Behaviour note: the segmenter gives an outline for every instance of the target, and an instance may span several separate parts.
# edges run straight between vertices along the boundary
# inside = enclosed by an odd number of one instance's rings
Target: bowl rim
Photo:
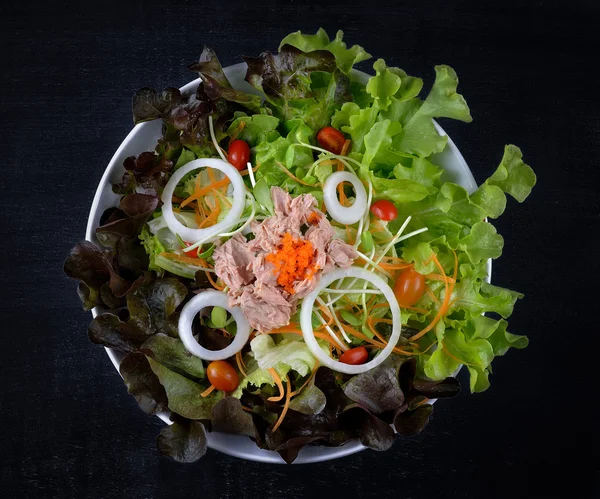
[[[123,167],[119,160],[123,152],[143,128],[148,123],[141,123],[134,126],[121,143],[111,158],[97,186],[89,212],[85,240],[96,243],[95,233],[97,216],[106,188],[112,185],[110,181],[116,170]],[[239,450],[226,440],[211,438],[212,433],[208,433],[208,447],[215,450],[231,456],[258,462],[281,464],[286,464],[277,452],[256,448],[252,454]],[[320,452],[314,455],[302,457],[302,450],[293,464],[303,464],[327,461],[351,455],[367,448],[357,440],[352,440],[338,447],[329,447],[319,446]],[[464,176],[462,184],[470,193],[477,188],[477,184],[466,161],[456,145],[439,124],[434,120],[435,127],[439,134],[448,136],[446,148],[450,150],[457,160]],[[243,62],[222,68],[229,79],[234,73],[238,73],[246,68],[246,64]],[[120,363],[114,350],[105,346],[106,353],[120,376]],[[197,87],[202,79],[196,78],[180,88],[181,93],[191,92]],[[356,70],[352,70],[352,76],[357,79],[365,81],[372,75]],[[156,415],[165,423],[172,424],[168,412],[161,412]],[[487,265],[488,283],[491,277],[492,265],[489,259]],[[94,319],[101,311],[100,307],[96,307],[91,311]],[[249,437],[238,435],[226,435],[229,437],[239,439],[248,439]]]

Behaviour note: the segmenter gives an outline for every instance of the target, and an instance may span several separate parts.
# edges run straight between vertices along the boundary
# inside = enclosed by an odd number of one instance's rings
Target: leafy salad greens
[[[482,392],[490,386],[491,362],[512,348],[526,348],[527,337],[509,333],[507,320],[521,293],[490,284],[486,262],[502,255],[503,239],[490,221],[503,214],[509,196],[523,203],[537,180],[516,146],[507,145],[497,170],[472,193],[448,179],[436,156],[447,147],[448,137],[437,132],[435,118],[473,121],[465,99],[457,92],[458,78],[451,66],[435,66],[435,80],[427,96],[423,94],[423,81],[379,59],[373,64],[374,74],[367,81],[352,68],[371,57],[361,46],[346,47],[341,30],[332,41],[321,28],[314,36],[294,32],[283,39],[276,54],[265,52],[256,57],[244,57],[251,94],[232,87],[214,51],[207,48],[189,69],[199,73],[202,83],[189,96],[174,88],[138,90],[133,99],[134,123],[162,119],[163,131],[155,149],[125,160],[123,179],[112,187],[122,200],[104,213],[95,234],[100,245],[78,242],[65,262],[65,274],[79,280],[78,293],[86,310],[100,307],[88,330],[90,341],[124,353],[120,371],[128,390],[147,414],[169,411],[173,423],[162,431],[156,443],[160,452],[182,462],[193,462],[206,453],[208,431],[220,431],[250,436],[260,448],[277,451],[289,464],[306,444],[337,446],[354,439],[375,450],[389,449],[397,434],[408,437],[423,430],[433,409],[431,400],[456,395],[460,388],[455,376],[461,366],[468,368],[471,392]],[[286,300],[273,313],[285,310],[288,317],[268,329],[242,299],[230,276],[250,268],[241,256],[246,245],[258,244],[261,224],[271,224],[281,210],[275,194],[277,187],[295,198],[315,201],[305,224],[319,224],[321,216],[345,255],[327,254],[338,267],[359,266],[381,278],[394,292],[400,307],[401,335],[384,361],[382,353],[396,331],[391,305],[376,285],[343,275],[337,282],[315,291],[316,300],[308,325],[301,320],[302,301],[295,302],[293,285],[302,281],[315,288],[321,268],[313,264],[313,247],[303,233],[265,258],[279,270],[274,287]],[[254,328],[250,338],[233,357],[211,363],[190,353],[180,338],[181,318],[187,305],[205,290],[217,288],[239,302]],[[174,187],[173,196],[165,201],[163,194],[175,172],[196,160],[221,156],[240,171],[246,191],[241,214],[232,224],[197,240],[187,241],[174,231],[165,211],[165,202],[172,203],[175,219],[186,228],[200,229],[220,226],[234,209],[235,197],[227,176],[208,168],[190,170]],[[224,350],[242,331],[242,326],[225,307],[204,307],[192,322],[194,339],[207,350]],[[353,223],[340,223],[327,198],[328,179],[347,169],[368,192],[368,204]],[[335,201],[348,211],[359,211],[359,189],[339,182]],[[378,366],[351,374],[333,368],[340,363],[360,365],[380,357]],[[231,254],[230,275],[220,270],[219,260],[236,240],[239,245]],[[305,338],[306,328],[312,329],[318,351]],[[308,250],[309,258],[300,269],[298,261]],[[295,259],[294,274],[289,274],[289,258]]]

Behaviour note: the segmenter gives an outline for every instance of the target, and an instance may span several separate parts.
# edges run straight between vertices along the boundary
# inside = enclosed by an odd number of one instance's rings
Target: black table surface
[[[1,139],[0,190],[0,326],[0,480],[2,497],[310,497],[328,494],[343,497],[418,498],[441,497],[598,497],[598,414],[590,408],[596,396],[594,366],[599,328],[597,287],[600,219],[600,104],[597,75],[597,32],[600,10],[598,2],[507,1],[381,2],[184,2],[35,2],[4,0],[0,6],[2,69],[0,80]],[[163,423],[140,412],[103,350],[88,342],[86,331],[90,316],[81,311],[73,283],[62,274],[62,262],[73,244],[83,238],[88,212],[97,184],[114,151],[131,128],[130,99],[137,87],[181,86],[196,76],[185,70],[206,44],[216,49],[224,65],[236,63],[241,55],[276,49],[280,39],[290,31],[314,32],[321,25],[330,33],[343,29],[349,42],[362,44],[370,53],[432,82],[434,64],[447,63],[455,68],[475,120],[471,125],[443,121],[480,183],[496,168],[505,143],[516,143],[538,174],[538,186],[524,205],[510,201],[506,214],[495,223],[505,238],[504,254],[494,267],[493,282],[525,293],[510,321],[511,331],[530,335],[530,347],[495,360],[491,389],[482,394],[469,396],[467,388],[455,399],[438,403],[430,426],[418,437],[400,440],[386,453],[367,451],[331,462],[301,466],[269,465],[235,459],[211,450],[195,465],[180,465],[156,453],[154,440]]]

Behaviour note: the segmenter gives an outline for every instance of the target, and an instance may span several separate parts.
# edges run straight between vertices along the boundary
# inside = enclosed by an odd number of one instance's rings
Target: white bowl
[[[120,180],[124,172],[123,163],[126,158],[145,151],[154,150],[157,141],[161,135],[161,122],[157,120],[136,125],[120,145],[110,161],[98,186],[89,215],[86,233],[86,240],[97,243],[95,232],[102,214],[107,208],[119,205],[120,197],[112,192],[112,185]],[[208,447],[229,455],[254,461],[283,464],[284,462],[276,452],[261,449],[247,437],[215,432],[208,435]],[[444,179],[452,181],[464,186],[470,193],[476,189],[477,185],[466,162],[453,141],[449,138],[445,151],[435,156],[434,162],[445,170]],[[338,447],[307,446],[302,449],[294,463],[298,464],[325,461],[342,457],[364,450],[364,446],[355,440]],[[226,75],[235,88],[254,93],[257,93],[244,79],[246,71],[245,62],[224,68]],[[107,354],[117,370],[124,355],[116,350],[106,348]],[[197,79],[180,88],[182,92],[193,92],[201,80]],[[355,71],[353,76],[365,82],[370,77],[366,73]],[[170,425],[168,413],[162,413],[157,416]],[[436,122],[435,127],[441,135],[445,135],[444,131]],[[491,260],[488,264],[488,276],[491,275]],[[100,310],[94,309],[91,314],[96,317]]]

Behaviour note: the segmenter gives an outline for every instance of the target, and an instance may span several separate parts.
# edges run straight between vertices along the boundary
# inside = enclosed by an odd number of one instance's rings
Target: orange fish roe
[[[281,286],[290,294],[295,294],[294,283],[300,281],[312,278],[317,270],[316,266],[313,262],[314,256],[314,248],[310,242],[300,238],[295,238],[289,233],[284,233],[277,251],[266,256],[266,260],[274,265],[274,274],[278,274],[277,282]]]

